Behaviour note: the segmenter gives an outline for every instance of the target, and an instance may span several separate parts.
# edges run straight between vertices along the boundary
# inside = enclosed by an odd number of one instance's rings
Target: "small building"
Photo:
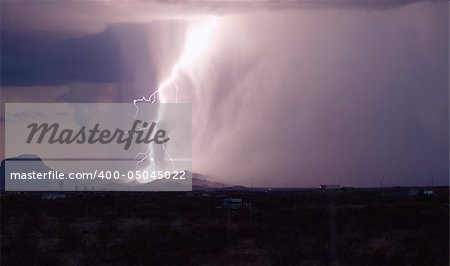
[[[432,190],[424,190],[423,193],[425,196],[432,196],[434,193],[434,191]]]
[[[408,196],[413,197],[415,197],[419,195],[420,194],[420,190],[409,190],[408,192]]]
[[[65,199],[66,197],[66,195],[64,193],[60,192],[50,192],[42,194],[42,199],[50,200]]]
[[[243,204],[242,203],[242,199],[234,198],[227,198],[222,200],[222,207],[225,208],[234,209],[238,209],[242,208]]]
[[[325,184],[323,185],[319,185],[319,188],[323,190],[338,190],[342,187],[338,184]]]

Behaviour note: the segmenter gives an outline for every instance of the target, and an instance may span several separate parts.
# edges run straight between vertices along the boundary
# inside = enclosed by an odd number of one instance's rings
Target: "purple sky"
[[[193,170],[233,184],[284,186],[316,186],[322,183],[340,183],[346,186],[378,186],[382,178],[384,185],[429,185],[432,175],[436,184],[449,184],[449,15],[447,1],[353,1],[329,1],[208,3],[176,1],[166,4],[154,2],[136,2],[36,1],[2,1],[1,18],[2,102],[128,102],[137,97],[150,94],[167,76],[182,51],[190,21],[205,15],[218,15],[219,23],[206,56],[192,69],[186,69],[177,77],[182,99],[193,103]]]

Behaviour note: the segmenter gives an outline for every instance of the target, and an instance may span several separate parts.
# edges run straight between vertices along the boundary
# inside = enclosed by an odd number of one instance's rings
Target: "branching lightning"
[[[138,103],[144,102],[153,104],[158,101],[160,103],[165,103],[169,102],[164,95],[164,91],[173,86],[175,89],[175,102],[178,102],[179,98],[179,87],[176,80],[181,70],[185,69],[201,55],[205,51],[209,44],[213,33],[217,25],[217,17],[207,18],[207,21],[194,28],[189,32],[186,39],[184,48],[178,61],[174,65],[171,70],[169,77],[163,81],[153,93],[147,97],[143,96],[140,98],[133,100],[133,103],[136,108],[136,112],[134,117],[137,117],[139,110]],[[154,154],[150,145],[148,145],[145,151],[138,153],[135,158],[141,158],[137,163],[137,168],[141,162],[147,161],[154,161]],[[164,144],[163,148],[166,156],[173,164],[173,160]]]

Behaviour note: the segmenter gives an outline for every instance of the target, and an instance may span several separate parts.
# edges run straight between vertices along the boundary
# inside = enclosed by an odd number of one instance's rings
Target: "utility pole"
[[[229,231],[231,223],[230,210],[230,206],[228,206],[227,209],[227,228]]]

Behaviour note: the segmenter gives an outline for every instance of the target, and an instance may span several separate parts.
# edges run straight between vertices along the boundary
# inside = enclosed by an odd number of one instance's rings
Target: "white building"
[[[325,190],[337,190],[341,188],[339,184],[325,184],[323,185],[319,185],[319,188]]]
[[[223,208],[238,209],[242,208],[242,199],[234,198],[227,198],[222,200],[222,204]]]

